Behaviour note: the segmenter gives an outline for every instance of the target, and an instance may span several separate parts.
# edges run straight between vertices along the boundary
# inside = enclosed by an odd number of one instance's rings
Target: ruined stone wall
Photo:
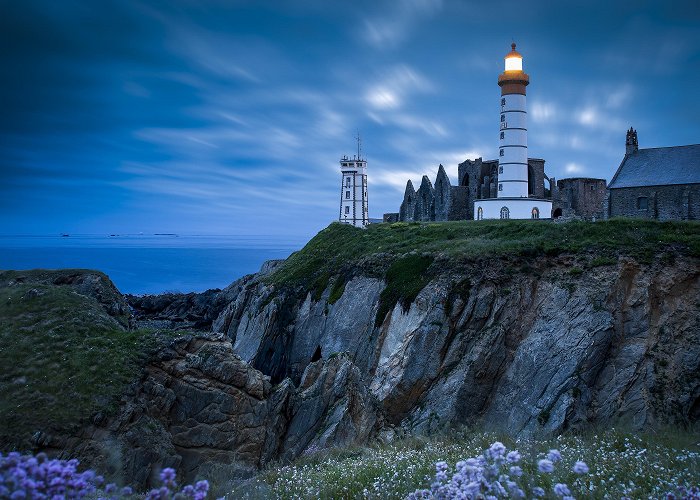
[[[663,220],[673,220],[700,219],[700,184],[686,184],[684,185],[660,186],[653,186],[611,189],[609,197],[609,216],[614,217],[618,216],[635,217]],[[646,198],[646,209],[644,206],[643,201],[639,198]]]
[[[606,192],[606,182],[604,179],[582,178],[572,178],[570,179],[562,179],[557,182],[557,188],[553,197],[553,212],[560,208],[563,216],[570,216],[581,217],[587,219],[598,219],[603,218],[605,212],[604,208]]]
[[[538,198],[545,198],[545,174],[544,169],[545,159],[528,158],[528,195]]]
[[[418,221],[435,221],[434,189],[431,182],[427,176],[423,176],[421,185],[416,193],[416,199],[414,216],[413,220]]]
[[[396,213],[387,213],[383,214],[383,219],[382,219],[384,223],[391,223],[398,222],[400,214],[398,212]]]
[[[408,180],[403,200],[400,207],[399,216],[399,220],[409,222],[414,220],[416,199],[416,193],[413,187],[411,180]]]
[[[473,202],[469,199],[470,188],[465,186],[451,186],[451,202],[447,219],[451,221],[458,220],[473,220]]]

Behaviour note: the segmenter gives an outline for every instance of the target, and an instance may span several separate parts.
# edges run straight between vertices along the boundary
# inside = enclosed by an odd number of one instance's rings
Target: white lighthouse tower
[[[339,220],[340,222],[363,228],[369,224],[368,209],[366,162],[361,156],[360,143],[360,138],[358,133],[357,141],[358,145],[357,150],[357,155],[351,159],[346,156],[340,159],[340,164],[342,176]]]
[[[505,57],[505,71],[499,75],[498,84],[501,88],[500,107],[499,159],[497,198],[477,200],[474,207],[474,219],[538,219],[551,217],[551,200],[532,198],[528,196],[528,164],[526,87],[529,83],[529,77],[522,69],[522,55],[515,50],[517,44],[513,43],[511,51]]]

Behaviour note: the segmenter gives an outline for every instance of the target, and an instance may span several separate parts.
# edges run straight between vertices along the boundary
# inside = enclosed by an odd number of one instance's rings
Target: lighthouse
[[[340,222],[363,228],[369,224],[368,211],[367,182],[367,173],[366,175],[367,162],[361,157],[360,150],[360,139],[358,134],[357,141],[358,145],[357,154],[351,159],[344,155],[340,160],[341,178],[341,194],[339,220]]]
[[[530,219],[551,218],[551,201],[530,197],[528,191],[528,178],[529,174],[528,161],[526,88],[530,82],[529,77],[523,70],[523,59],[514,42],[511,46],[512,50],[505,56],[505,68],[498,78],[498,84],[501,90],[499,106],[500,112],[498,171],[496,198],[476,200],[474,210],[474,219]]]

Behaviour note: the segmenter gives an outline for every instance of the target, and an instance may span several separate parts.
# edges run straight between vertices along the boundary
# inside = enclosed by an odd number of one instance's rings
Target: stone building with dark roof
[[[670,147],[639,149],[636,131],[630,127],[626,139],[626,154],[608,186],[608,193],[603,207],[606,217],[622,216],[648,218],[662,220],[700,220],[700,144]]]

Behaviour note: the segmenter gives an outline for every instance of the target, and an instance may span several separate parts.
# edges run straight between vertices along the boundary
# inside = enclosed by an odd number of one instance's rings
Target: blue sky
[[[407,178],[417,183],[424,172],[433,179],[441,162],[455,183],[456,165],[467,158],[496,158],[499,121],[497,78],[513,39],[518,43],[528,75],[529,155],[546,159],[546,172],[553,177],[590,176],[610,179],[624,154],[625,130],[632,124],[639,132],[640,148],[700,143],[700,4],[696,1],[593,1],[473,2],[452,0],[332,1],[230,1],[180,0],[158,1],[0,1],[0,174],[0,234],[175,232],[193,234],[250,234],[311,236],[337,217],[340,179],[338,158],[355,150],[354,136],[359,129],[368,161],[370,216],[398,210]]]

